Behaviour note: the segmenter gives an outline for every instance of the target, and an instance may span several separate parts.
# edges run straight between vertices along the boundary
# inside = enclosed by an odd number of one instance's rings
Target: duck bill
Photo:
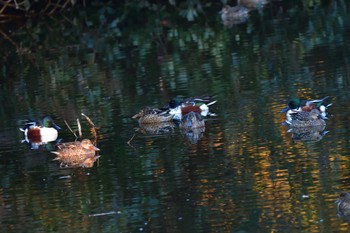
[[[288,112],[286,111],[290,110],[289,106],[288,106],[284,108],[279,112]]]
[[[136,119],[141,117],[141,115],[142,114],[138,113],[131,117],[132,119]]]
[[[53,122],[52,121],[52,126],[57,130],[61,130],[61,127],[60,127]]]
[[[100,151],[100,149],[93,145],[91,145],[90,148],[90,150],[99,151]]]

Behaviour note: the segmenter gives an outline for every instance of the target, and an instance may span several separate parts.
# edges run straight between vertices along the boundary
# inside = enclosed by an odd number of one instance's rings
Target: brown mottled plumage
[[[318,109],[314,109],[309,112],[301,111],[295,111],[294,113],[290,113],[290,115],[292,119],[290,123],[290,126],[293,127],[301,127],[320,126],[325,126],[326,124],[324,120],[322,118],[321,120],[320,112]]]
[[[163,122],[147,124],[140,123],[139,126],[140,126],[139,131],[145,134],[152,135],[157,135],[170,134],[174,132],[175,130],[176,125],[171,121],[167,122]]]
[[[167,122],[172,120],[174,116],[173,115],[168,113],[168,111],[164,111],[157,108],[148,107],[144,107],[139,113],[135,114],[132,118],[135,119],[139,118],[139,123],[142,124],[150,124],[163,122]]]
[[[288,129],[288,132],[292,132],[292,139],[294,139],[296,141],[318,141],[322,139],[329,131],[325,131],[325,125],[320,125],[318,126],[298,127],[291,127],[289,131]]]
[[[59,160],[61,162],[61,166],[74,167],[92,167],[94,163],[100,156],[95,156],[95,152],[100,150],[96,147],[92,143],[89,139],[85,139],[80,142],[80,141],[65,143],[58,145],[58,150],[51,153],[57,154],[55,160]]]

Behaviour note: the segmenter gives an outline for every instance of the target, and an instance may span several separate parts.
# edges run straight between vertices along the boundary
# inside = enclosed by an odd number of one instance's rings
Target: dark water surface
[[[195,21],[189,22],[179,16],[179,12],[173,10],[142,13],[141,19],[130,13],[133,21],[107,14],[104,24],[90,14],[52,18],[29,24],[11,34],[12,42],[3,38],[1,42],[3,61],[0,82],[0,98],[2,106],[0,110],[0,232],[348,232],[349,222],[337,216],[335,201],[341,191],[350,191],[350,107],[350,55],[350,23],[349,4],[345,1],[327,1],[313,4],[281,1],[252,12],[247,23],[227,28],[223,26],[217,13],[222,8],[219,4],[204,8]],[[27,143],[21,143],[23,136],[19,129],[27,118],[38,119],[49,114],[62,129],[58,137],[64,142],[73,141],[74,137],[65,125],[64,120],[76,129],[76,117],[81,118],[84,137],[91,137],[88,124],[80,115],[81,111],[89,116],[99,128],[98,145],[101,157],[93,168],[60,168],[51,151],[55,149],[54,143],[33,150]],[[139,129],[138,122],[130,118],[144,106],[163,106],[174,96],[189,96],[214,95],[218,101],[211,109],[217,116],[207,117],[205,131],[192,141],[176,127],[173,133],[162,135],[150,135]],[[332,103],[324,137],[306,138],[306,134],[293,135],[282,123],[286,116],[280,112],[291,95],[309,99],[331,96]]]

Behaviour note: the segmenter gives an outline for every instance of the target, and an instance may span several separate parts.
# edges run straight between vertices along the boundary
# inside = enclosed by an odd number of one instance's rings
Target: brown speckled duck
[[[288,113],[290,114],[291,121],[287,123],[290,124],[290,127],[307,127],[324,126],[326,125],[325,121],[322,118],[319,110],[318,109],[314,109],[309,112],[303,111],[296,111]]]
[[[151,124],[163,122],[168,122],[173,120],[174,115],[168,113],[168,110],[164,110],[166,111],[157,108],[149,107],[144,107],[139,113],[135,114],[132,118],[135,119],[139,118],[139,123],[142,124]]]
[[[170,121],[168,122],[163,122],[148,124],[139,124],[140,128],[137,130],[145,134],[150,135],[159,135],[170,134],[174,132],[176,126],[174,122]]]
[[[292,139],[295,141],[318,141],[322,139],[329,131],[325,130],[326,125],[318,125],[320,126],[302,127],[290,127],[290,129],[286,132],[292,132]]]
[[[92,167],[94,163],[100,156],[95,156],[96,151],[99,151],[100,149],[94,146],[90,139],[83,139],[82,141],[78,141],[65,143],[58,145],[58,150],[51,153],[57,154],[55,160],[59,160],[61,162],[61,166],[74,167]]]

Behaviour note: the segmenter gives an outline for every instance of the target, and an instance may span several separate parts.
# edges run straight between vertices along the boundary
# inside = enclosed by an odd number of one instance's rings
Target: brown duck
[[[131,118],[136,119],[138,118],[140,124],[151,124],[163,122],[167,122],[172,121],[172,120],[174,116],[175,115],[169,114],[167,110],[162,110],[157,108],[149,107],[144,107],[140,112],[136,114]]]
[[[65,143],[58,145],[58,150],[51,153],[57,154],[55,160],[59,160],[61,162],[61,166],[74,167],[92,167],[94,163],[100,156],[95,156],[95,152],[100,150],[99,148],[95,147],[91,141],[92,140],[86,139],[81,140],[83,141],[78,141]]]

